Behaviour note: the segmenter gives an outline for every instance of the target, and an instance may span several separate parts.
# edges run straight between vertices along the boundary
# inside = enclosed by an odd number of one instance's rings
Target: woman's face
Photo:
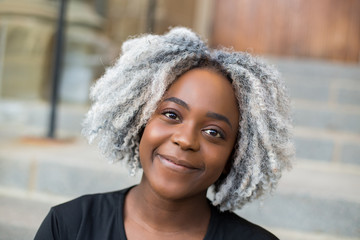
[[[239,117],[237,103],[231,83],[223,76],[211,70],[198,68],[189,71],[178,78],[171,86],[165,94],[156,111],[146,126],[140,142],[140,158],[144,173],[142,181],[149,185],[157,194],[169,199],[178,199],[190,197],[199,194],[206,194],[207,188],[217,180],[223,171],[232,151],[237,136]]]

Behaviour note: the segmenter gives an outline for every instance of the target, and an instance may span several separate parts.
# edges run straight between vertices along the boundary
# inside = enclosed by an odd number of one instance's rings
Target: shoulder
[[[80,224],[85,220],[88,221],[91,219],[108,219],[117,213],[117,209],[122,207],[124,202],[125,196],[129,189],[124,189],[118,191],[102,193],[85,195],[64,203],[53,207],[50,211],[60,220],[69,223],[70,226],[76,226]]]
[[[125,189],[119,191],[95,194],[85,195],[59,205],[52,207],[50,211],[39,228],[35,239],[75,239],[76,236],[82,236],[81,233],[86,234],[89,232],[93,234],[98,234],[95,229],[102,230],[108,230],[112,228],[116,229],[117,225],[116,222],[117,216],[121,211],[124,202],[125,196],[129,189]],[[87,236],[84,236],[84,239],[94,239]]]
[[[276,236],[271,233],[263,228],[239,216],[232,212],[227,211],[225,212],[221,212],[214,207],[213,211],[215,219],[213,221],[217,223],[216,230],[216,234],[217,238],[226,239],[239,239],[260,240],[279,240]]]
[[[53,211],[58,212],[65,212],[69,211],[73,213],[75,209],[78,212],[85,211],[89,209],[90,208],[92,209],[97,206],[100,205],[104,207],[117,206],[119,205],[119,201],[122,201],[128,189],[123,189],[125,190],[122,190],[111,192],[93,194],[85,195],[82,196],[61,204],[53,207]]]

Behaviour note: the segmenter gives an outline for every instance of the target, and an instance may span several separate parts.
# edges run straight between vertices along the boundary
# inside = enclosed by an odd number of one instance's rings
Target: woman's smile
[[[156,158],[166,167],[174,171],[182,173],[191,173],[195,171],[198,171],[202,170],[202,169],[196,166],[190,161],[179,159],[173,156],[168,155],[156,154],[155,157]]]

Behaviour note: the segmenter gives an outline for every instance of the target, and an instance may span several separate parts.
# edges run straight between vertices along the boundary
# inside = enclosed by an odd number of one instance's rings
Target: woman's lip
[[[159,159],[166,165],[172,168],[179,170],[196,170],[200,169],[194,166],[190,163],[186,161],[182,160],[180,160],[172,156],[158,154]]]

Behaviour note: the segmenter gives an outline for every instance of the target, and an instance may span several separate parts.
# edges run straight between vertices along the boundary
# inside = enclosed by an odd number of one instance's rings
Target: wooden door
[[[360,0],[216,0],[215,7],[215,15],[213,25],[211,41],[213,47],[220,45],[229,47],[232,46],[237,50],[247,51],[253,53],[286,56],[294,56],[307,57],[337,60],[348,62],[360,62]]]

